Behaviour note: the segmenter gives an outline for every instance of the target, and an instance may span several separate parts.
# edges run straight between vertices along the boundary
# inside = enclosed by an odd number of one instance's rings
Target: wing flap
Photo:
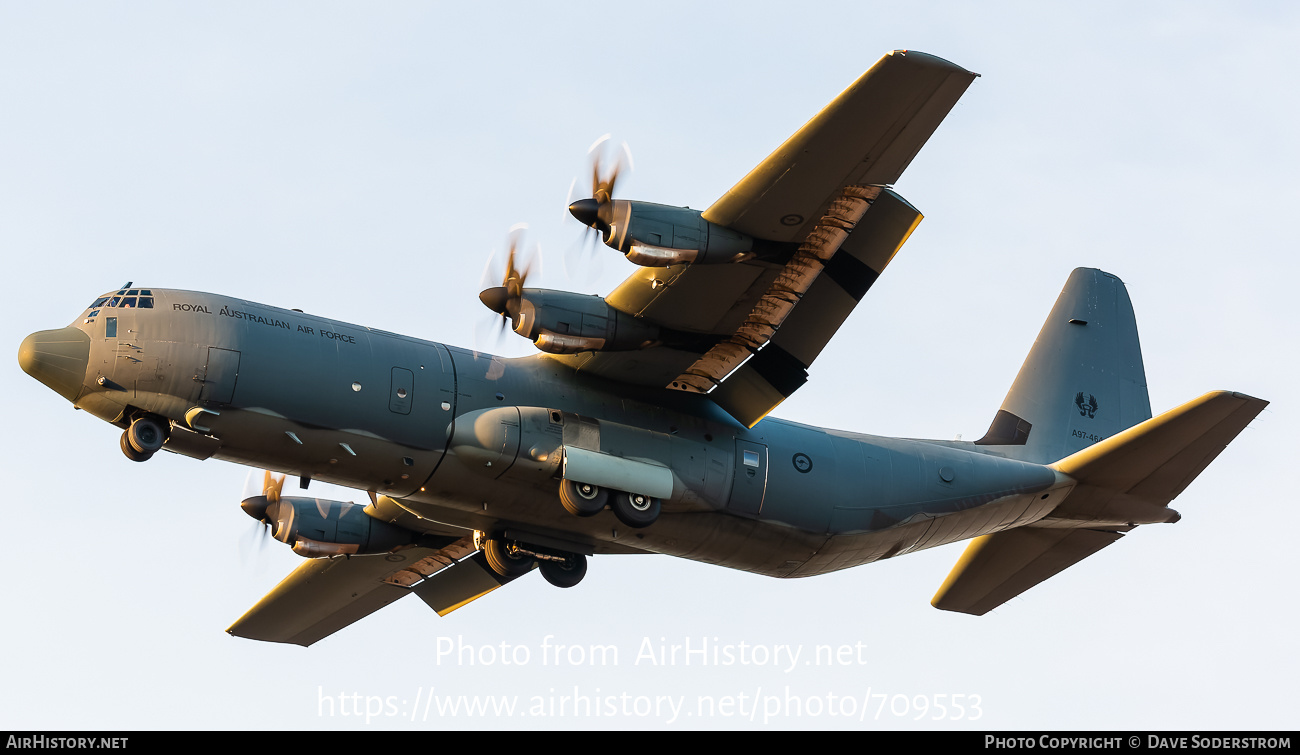
[[[761,340],[747,322],[734,336],[720,343],[676,379],[684,383],[693,379],[697,390],[708,391],[711,399],[743,424],[752,427],[807,381],[807,370],[906,241],[922,219],[920,212],[891,190],[882,190],[827,261],[807,270],[814,277],[778,321],[764,306],[766,299],[788,297],[789,290],[778,277],[771,292],[756,304],[751,319],[761,321],[765,327],[759,335],[772,333]],[[790,265],[801,264],[797,258]]]
[[[412,591],[440,616],[444,616],[508,583],[518,577],[503,577],[497,574],[488,566],[485,555],[481,550],[458,562],[453,566],[438,573],[416,586]]]

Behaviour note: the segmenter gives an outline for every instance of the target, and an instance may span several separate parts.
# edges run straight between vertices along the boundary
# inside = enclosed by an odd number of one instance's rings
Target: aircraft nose
[[[63,329],[40,331],[27,336],[20,346],[18,357],[19,364],[24,371],[70,401],[75,400],[82,388],[87,369],[91,341],[88,335],[75,328],[68,327]]]

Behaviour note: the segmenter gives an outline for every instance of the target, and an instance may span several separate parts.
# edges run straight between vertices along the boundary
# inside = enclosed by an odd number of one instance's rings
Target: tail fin
[[[1041,464],[1055,462],[1152,417],[1135,316],[1122,280],[1098,269],[1077,268],[1069,278],[987,433],[975,444],[995,447],[1008,457]]]

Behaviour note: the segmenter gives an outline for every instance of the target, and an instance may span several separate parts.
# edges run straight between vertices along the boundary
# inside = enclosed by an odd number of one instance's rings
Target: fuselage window
[[[756,467],[760,466],[759,454],[755,451],[745,450],[743,453],[743,463],[745,466]]]
[[[105,338],[113,338],[117,337],[117,317],[109,317],[105,319]]]

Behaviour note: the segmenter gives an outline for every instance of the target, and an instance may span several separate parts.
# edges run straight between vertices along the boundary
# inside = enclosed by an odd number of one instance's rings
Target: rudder
[[[994,447],[1008,457],[1041,464],[1055,462],[1152,417],[1135,316],[1125,286],[1118,277],[1097,269],[1079,268],[1072,272],[986,435],[975,444]]]

